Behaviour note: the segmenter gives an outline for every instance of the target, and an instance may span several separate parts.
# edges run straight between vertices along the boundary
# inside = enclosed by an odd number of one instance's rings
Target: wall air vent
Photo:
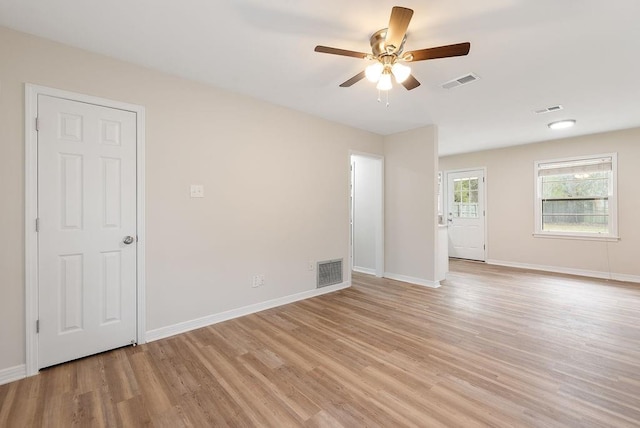
[[[446,89],[450,89],[467,84],[471,83],[481,78],[473,73],[469,73],[469,74],[462,76],[442,84],[442,88]]]
[[[562,105],[554,105],[556,106],[552,106],[537,110],[533,111],[537,114],[541,114],[557,111],[564,109]]]
[[[331,285],[338,284],[343,282],[343,259],[335,259],[337,260],[322,261],[317,263],[317,288],[319,288]]]

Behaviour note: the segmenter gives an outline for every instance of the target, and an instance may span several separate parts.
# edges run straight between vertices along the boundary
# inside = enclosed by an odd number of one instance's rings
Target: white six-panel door
[[[471,170],[473,171],[453,172],[447,172],[447,211],[449,246],[449,257],[485,261],[485,187],[483,170]]]
[[[136,113],[43,95],[38,95],[38,309],[39,315],[38,368],[45,367],[136,342]]]

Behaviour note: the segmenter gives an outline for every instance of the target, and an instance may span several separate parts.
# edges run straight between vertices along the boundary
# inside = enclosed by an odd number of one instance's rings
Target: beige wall
[[[441,170],[449,170],[487,166],[487,245],[489,261],[542,266],[561,271],[583,271],[596,275],[608,275],[610,271],[616,278],[640,281],[640,264],[637,259],[640,252],[640,228],[637,221],[640,208],[637,185],[640,178],[640,128],[558,140],[502,149],[485,151],[441,158],[439,164]],[[532,236],[534,224],[534,161],[611,152],[618,152],[618,212],[620,241],[612,242],[538,238]]]
[[[308,261],[342,258],[349,261],[349,150],[382,154],[383,137],[224,91],[20,33],[0,28],[0,237],[0,370],[25,363],[24,320],[24,82],[142,105],[146,108],[147,306],[147,330],[151,330],[315,288],[315,273],[307,270]],[[205,199],[190,199],[187,192],[191,183],[205,185]],[[265,287],[251,289],[250,280],[253,274],[265,274]]]
[[[437,282],[435,266],[437,242],[437,172],[438,168],[437,145],[437,127],[429,126],[385,137],[384,144],[385,166],[385,276],[426,285],[433,285]]]

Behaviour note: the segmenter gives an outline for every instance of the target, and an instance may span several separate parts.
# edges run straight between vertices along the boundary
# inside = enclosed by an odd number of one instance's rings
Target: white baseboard
[[[375,269],[353,266],[352,269],[354,271],[360,273],[371,275],[376,275],[376,271]]]
[[[640,283],[640,276],[634,275],[604,272],[562,267],[522,263],[497,260],[487,260],[486,263],[488,264],[509,267],[526,269],[565,274],[603,279],[608,279],[620,281]]]
[[[21,379],[26,378],[26,367],[25,363],[20,365],[0,370],[0,385],[6,384]]]
[[[214,314],[188,321],[152,330],[146,332],[146,342],[154,341],[214,324],[276,307],[302,300],[337,291],[351,286],[350,282],[344,282],[339,284],[311,290],[259,303],[220,313]]]
[[[431,288],[439,288],[441,285],[439,281],[431,281],[419,278],[387,272],[385,272],[383,277],[395,280],[400,281]]]

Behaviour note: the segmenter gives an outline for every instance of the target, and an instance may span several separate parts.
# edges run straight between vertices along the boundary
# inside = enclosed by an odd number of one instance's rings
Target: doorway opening
[[[350,221],[351,267],[353,271],[382,277],[384,273],[384,157],[375,155],[351,152],[351,217]]]

